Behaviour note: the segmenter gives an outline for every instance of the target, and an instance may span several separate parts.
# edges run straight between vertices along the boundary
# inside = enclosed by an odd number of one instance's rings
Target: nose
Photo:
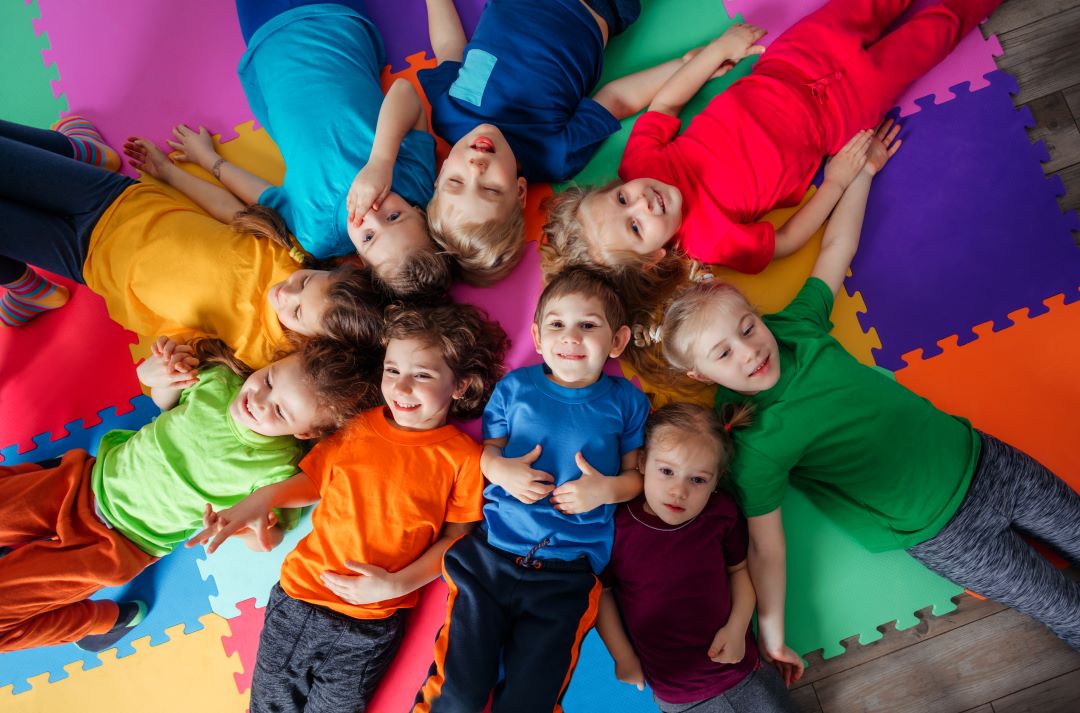
[[[405,377],[400,377],[395,383],[395,390],[396,392],[404,395],[411,394],[412,388],[412,379]]]
[[[677,479],[671,486],[669,489],[669,496],[676,500],[684,500],[687,496],[687,486],[681,479]]]
[[[563,334],[563,342],[580,343],[581,339],[581,333],[579,329],[575,328],[567,328]]]
[[[489,164],[489,162],[485,159],[477,157],[471,157],[468,162],[471,169],[480,174],[483,174],[486,170]]]

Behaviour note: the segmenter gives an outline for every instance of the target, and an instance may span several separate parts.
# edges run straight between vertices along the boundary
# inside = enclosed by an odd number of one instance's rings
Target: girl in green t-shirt
[[[377,403],[381,348],[364,349],[328,339],[309,340],[297,351],[257,371],[246,370],[219,341],[180,345],[162,336],[137,372],[163,414],[137,431],[110,431],[103,436],[96,459],[77,449],[49,463],[0,466],[0,545],[22,545],[0,558],[0,652],[71,642],[94,652],[111,647],[141,621],[147,609],[144,603],[88,599],[98,590],[127,583],[158,558],[167,554],[202,527],[209,507],[230,507],[258,488],[294,476],[303,450],[296,439],[316,439],[336,429],[355,413]],[[251,548],[269,550],[282,537],[276,514],[268,514],[270,526],[247,536]]]
[[[823,510],[871,550],[903,549],[932,570],[966,588],[1013,607],[1043,622],[1074,648],[1080,649],[1080,584],[1064,576],[1020,536],[1029,533],[1051,544],[1080,565],[1080,496],[1047,469],[1022,452],[972,428],[966,420],[943,413],[926,400],[854,359],[829,333],[832,304],[857,247],[871,179],[900,145],[888,121],[869,141],[865,160],[845,150],[832,159],[861,169],[832,215],[811,277],[791,304],[779,314],[759,316],[734,286],[712,282],[699,284],[675,300],[664,315],[661,338],[666,359],[675,369],[696,380],[718,384],[717,404],[750,403],[755,409],[754,423],[738,432],[731,479],[750,526],[749,568],[758,594],[761,650],[785,667],[789,682],[800,676],[802,663],[784,643],[785,546],[780,507],[790,477],[803,484]]]

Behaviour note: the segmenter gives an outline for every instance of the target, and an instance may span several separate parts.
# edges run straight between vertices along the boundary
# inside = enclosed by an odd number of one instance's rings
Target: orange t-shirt
[[[415,591],[398,598],[366,605],[352,605],[341,600],[324,585],[320,576],[326,570],[345,575],[357,574],[344,566],[345,560],[354,560],[397,572],[413,562],[438,540],[445,522],[470,523],[481,519],[484,481],[479,467],[481,446],[451,424],[430,431],[404,431],[389,422],[383,406],[362,413],[339,432],[316,445],[299,466],[319,488],[321,500],[312,513],[312,530],[285,558],[281,573],[281,586],[290,596],[359,619],[384,619],[400,608],[414,607],[419,597]]]
[[[300,268],[282,246],[237,231],[215,219],[171,187],[152,182],[139,182],[126,189],[103,214],[92,233],[83,272],[86,285],[104,298],[110,317],[126,328],[149,337],[164,335],[181,338],[204,336],[223,339],[243,362],[255,369],[265,366],[285,344],[283,329],[267,298],[268,289]]]

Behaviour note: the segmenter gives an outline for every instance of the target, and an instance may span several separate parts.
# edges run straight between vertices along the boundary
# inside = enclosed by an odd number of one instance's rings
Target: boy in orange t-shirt
[[[308,706],[338,710],[363,710],[402,640],[402,611],[418,603],[417,589],[438,577],[444,551],[481,519],[483,480],[479,466],[481,446],[448,422],[447,417],[472,418],[479,416],[501,372],[507,340],[501,329],[471,306],[453,304],[422,311],[392,307],[385,326],[382,394],[387,406],[365,411],[334,436],[318,444],[300,464],[301,474],[257,491],[231,509],[207,514],[207,527],[190,542],[209,543],[209,553],[235,532],[250,527],[257,535],[273,523],[272,509],[319,503],[312,515],[312,530],[284,560],[280,581],[271,591],[252,684],[250,712],[303,710]]]

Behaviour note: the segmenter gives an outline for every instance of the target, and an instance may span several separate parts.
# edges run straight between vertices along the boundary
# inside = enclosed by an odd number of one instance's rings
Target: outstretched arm
[[[222,187],[197,177],[175,165],[169,159],[152,141],[135,137],[129,137],[123,148],[133,167],[179,190],[216,219],[224,223],[229,223],[238,212],[246,206],[231,193]]]
[[[748,518],[750,540],[747,560],[753,587],[757,594],[759,638],[760,649],[768,660],[776,664],[788,685],[800,678],[803,670],[802,660],[785,644],[784,614],[786,593],[786,544],[782,521],[781,510],[777,509],[764,515]]]
[[[645,681],[641,664],[623,625],[615,598],[610,589],[604,589],[601,596],[596,622],[596,629],[615,663],[615,675],[618,680],[635,686],[639,690],[644,690]]]
[[[686,62],[681,57],[616,79],[606,84],[597,91],[593,98],[619,120],[636,114],[649,105],[663,86]]]
[[[438,64],[447,61],[462,61],[464,49],[467,41],[459,16],[452,0],[427,0],[429,38]]]
[[[221,181],[224,186],[246,205],[255,205],[264,191],[273,186],[268,181],[222,158],[214,148],[212,138],[207,128],[200,126],[197,132],[181,123],[172,130],[176,140],[166,142],[177,151],[176,160],[195,163]]]

